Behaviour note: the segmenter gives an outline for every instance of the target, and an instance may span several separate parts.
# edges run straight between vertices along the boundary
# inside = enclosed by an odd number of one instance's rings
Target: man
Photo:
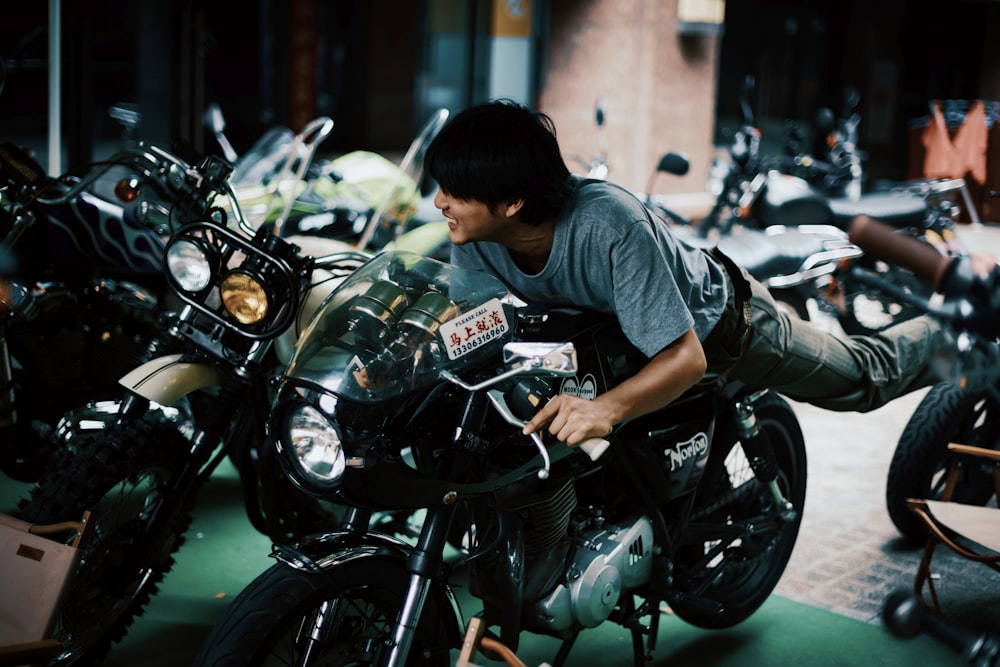
[[[650,359],[636,375],[592,400],[563,395],[554,398],[525,425],[525,434],[544,428],[569,446],[610,433],[614,425],[670,403],[703,378],[724,374],[777,391],[791,398],[834,410],[866,411],[937,380],[926,364],[927,352],[940,327],[931,318],[915,318],[875,336],[843,339],[816,329],[779,311],[766,289],[716,251],[711,253],[686,245],[624,188],[602,181],[589,181],[571,175],[564,163],[550,118],[512,102],[497,101],[472,107],[456,115],[431,143],[425,158],[426,171],[440,186],[434,202],[448,221],[453,263],[493,273],[524,301],[577,306],[616,315],[628,339]]]

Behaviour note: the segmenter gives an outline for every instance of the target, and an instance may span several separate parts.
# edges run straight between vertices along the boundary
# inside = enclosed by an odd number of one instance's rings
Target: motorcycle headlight
[[[309,405],[302,404],[291,408],[284,421],[283,432],[278,439],[278,446],[286,471],[296,483],[306,491],[319,494],[337,488],[346,470],[346,458],[339,429],[323,413]]]
[[[227,311],[241,324],[253,324],[262,320],[267,314],[269,307],[268,293],[264,286],[253,276],[241,271],[234,271],[225,277],[220,284],[220,296]]]
[[[166,254],[168,270],[181,288],[187,291],[196,293],[206,288],[211,282],[213,275],[212,263],[205,249],[193,240],[181,239],[169,245]]]

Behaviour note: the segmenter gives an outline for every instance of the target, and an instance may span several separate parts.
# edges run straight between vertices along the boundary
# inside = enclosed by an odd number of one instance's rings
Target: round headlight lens
[[[253,324],[262,320],[267,314],[269,306],[268,295],[263,285],[251,275],[237,271],[226,276],[221,283],[220,290],[222,301],[227,311],[241,324]]]
[[[281,448],[286,461],[297,474],[300,481],[308,488],[328,488],[338,483],[346,468],[346,459],[339,431],[320,411],[308,405],[301,405],[292,409],[285,423],[285,430]]]
[[[212,278],[212,270],[211,263],[204,249],[193,241],[182,239],[169,245],[166,255],[168,269],[174,279],[183,290],[191,292],[199,292],[209,285]]]

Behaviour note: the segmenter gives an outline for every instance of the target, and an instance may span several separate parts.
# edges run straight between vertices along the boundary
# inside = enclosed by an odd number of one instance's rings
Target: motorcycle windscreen
[[[499,280],[483,272],[464,269],[412,253],[385,251],[352,273],[322,304],[298,343],[285,375],[317,385],[338,396],[363,403],[379,402],[420,389],[439,380],[444,369],[460,375],[463,368],[473,365],[486,354],[499,354],[503,344],[510,340],[513,327],[506,303],[508,292]]]

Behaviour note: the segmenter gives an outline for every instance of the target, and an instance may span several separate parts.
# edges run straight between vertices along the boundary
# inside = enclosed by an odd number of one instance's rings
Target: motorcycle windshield
[[[413,253],[385,251],[352,273],[323,303],[296,344],[296,350],[286,371],[286,377],[315,385],[342,398],[367,404],[384,401],[425,387],[439,380],[444,369],[459,374],[487,354],[496,353],[512,336],[512,325],[505,305],[508,292],[499,280],[483,272],[464,269]]]

